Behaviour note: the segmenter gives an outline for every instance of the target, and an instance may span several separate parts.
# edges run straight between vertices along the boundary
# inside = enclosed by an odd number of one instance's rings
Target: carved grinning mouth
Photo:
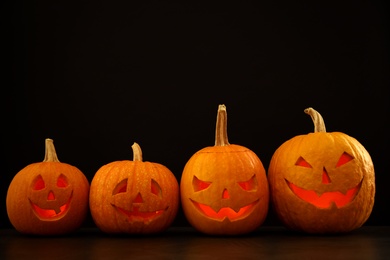
[[[252,203],[240,208],[238,212],[234,211],[233,209],[229,207],[225,207],[221,208],[217,211],[213,210],[210,206],[197,202],[191,199],[196,208],[206,216],[215,219],[222,220],[226,218],[227,218],[232,221],[243,218],[247,216],[251,213],[254,206],[260,200],[257,200]]]
[[[130,221],[146,222],[144,221],[146,220],[151,221],[155,219],[161,215],[162,214],[168,209],[168,207],[165,209],[148,212],[145,212],[139,211],[139,208],[134,206],[133,207],[131,211],[118,207],[112,204],[118,211],[128,217]]]
[[[286,180],[287,184],[294,194],[301,199],[317,207],[317,208],[326,209],[331,208],[332,204],[335,204],[338,209],[347,205],[353,201],[360,189],[363,179],[359,184],[354,187],[350,189],[344,194],[339,191],[335,191],[325,192],[321,194],[317,194],[314,190],[307,190],[300,187]]]
[[[66,213],[69,208],[72,196],[73,193],[72,193],[68,201],[64,204],[58,207],[51,209],[45,209],[40,207],[34,203],[30,200],[30,203],[32,207],[35,214],[41,219],[48,220],[52,220],[57,219]]]

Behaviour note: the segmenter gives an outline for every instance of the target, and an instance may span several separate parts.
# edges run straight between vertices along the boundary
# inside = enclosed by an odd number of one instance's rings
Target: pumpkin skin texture
[[[22,233],[32,235],[60,235],[73,232],[81,226],[86,218],[88,211],[88,205],[89,183],[84,174],[77,168],[73,166],[59,161],[56,154],[52,139],[46,139],[46,152],[44,161],[28,165],[16,174],[10,184],[7,192],[6,203],[7,213],[10,221],[16,230]]]
[[[133,161],[127,160],[111,162],[101,167],[95,174],[91,183],[90,194],[90,208],[92,217],[97,227],[105,233],[114,234],[146,234],[159,233],[165,230],[171,225],[177,214],[179,203],[179,185],[173,173],[166,166],[156,163],[142,161],[142,154],[140,146],[135,142],[132,147],[134,152]]]
[[[369,217],[373,209],[375,193],[375,176],[373,163],[368,152],[356,139],[341,132],[326,132],[322,117],[319,113],[311,108],[304,111],[311,116],[315,125],[314,133],[296,136],[285,142],[276,150],[271,159],[268,171],[268,176],[272,206],[278,217],[287,228],[302,232],[316,234],[339,233],[346,233],[361,227]]]
[[[211,235],[237,235],[249,233],[258,228],[264,221],[268,212],[269,196],[268,183],[265,170],[261,161],[255,153],[246,147],[229,143],[227,137],[227,117],[225,105],[219,105],[217,117],[216,136],[215,146],[206,147],[195,153],[187,162],[183,170],[180,184],[181,204],[185,215],[190,224],[200,232]]]

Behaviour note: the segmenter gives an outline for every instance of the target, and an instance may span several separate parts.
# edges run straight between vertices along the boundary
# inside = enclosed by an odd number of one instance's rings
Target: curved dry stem
[[[45,141],[45,156],[43,162],[59,162],[54,145],[53,140],[49,138],[46,138]]]
[[[217,119],[216,123],[215,142],[215,146],[222,146],[229,145],[227,133],[227,115],[226,106],[222,104],[218,107]]]
[[[134,142],[133,146],[132,144],[133,156],[133,161],[142,161],[142,152],[141,148],[138,143]]]
[[[309,107],[304,110],[305,113],[311,116],[312,119],[314,124],[314,132],[326,132],[326,129],[325,124],[323,118],[320,113],[313,109],[314,108]]]

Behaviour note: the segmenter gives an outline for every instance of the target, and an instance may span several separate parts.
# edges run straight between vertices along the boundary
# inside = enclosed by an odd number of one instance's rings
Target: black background
[[[7,187],[16,173],[29,164],[44,160],[44,138],[52,138],[60,161],[76,166],[91,180],[96,171],[103,165],[116,160],[132,160],[131,144],[138,142],[142,148],[144,160],[163,164],[173,172],[179,181],[183,167],[192,154],[204,147],[214,145],[215,120],[218,104],[226,104],[228,113],[228,133],[230,142],[248,147],[257,154],[267,168],[273,152],[285,141],[297,135],[313,132],[312,119],[302,111],[310,105],[323,115],[328,132],[340,131],[356,138],[370,152],[375,167],[377,188],[375,206],[367,225],[387,225],[390,214],[387,208],[389,177],[388,163],[389,131],[389,45],[387,6],[381,1],[212,1],[57,1],[14,1],[4,9],[4,23],[10,44],[8,53],[12,53],[12,58],[5,71],[2,95],[2,168],[0,176],[0,227],[11,227],[6,213],[5,202]],[[180,211],[173,225],[188,225]],[[271,211],[265,225],[279,224]],[[86,225],[94,225],[89,218]]]

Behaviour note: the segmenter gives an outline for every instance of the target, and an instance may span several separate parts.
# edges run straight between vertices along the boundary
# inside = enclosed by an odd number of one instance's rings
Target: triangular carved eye
[[[34,180],[33,185],[33,190],[41,190],[45,188],[45,183],[41,175],[40,175]]]
[[[295,165],[308,168],[312,168],[312,167],[303,157],[299,157],[295,164]]]
[[[64,188],[68,186],[68,182],[66,176],[62,174],[58,177],[57,182],[57,186],[61,188]]]
[[[160,185],[154,180],[152,178],[151,183],[151,192],[156,195],[160,197],[162,196],[162,193]]]
[[[211,185],[211,182],[209,182],[203,181],[199,179],[195,176],[193,178],[193,183],[192,181],[193,187],[195,192],[203,190],[207,188]]]
[[[128,179],[125,179],[123,180],[117,184],[117,185],[113,191],[113,195],[120,193],[123,193],[127,191],[127,185]]]
[[[347,153],[345,151],[340,157],[338,163],[337,161],[336,167],[339,167],[345,164],[354,159],[354,157],[353,157]]]
[[[253,175],[248,181],[240,182],[238,182],[238,183],[242,189],[243,189],[247,191],[252,191],[257,189],[257,180],[255,175]]]

